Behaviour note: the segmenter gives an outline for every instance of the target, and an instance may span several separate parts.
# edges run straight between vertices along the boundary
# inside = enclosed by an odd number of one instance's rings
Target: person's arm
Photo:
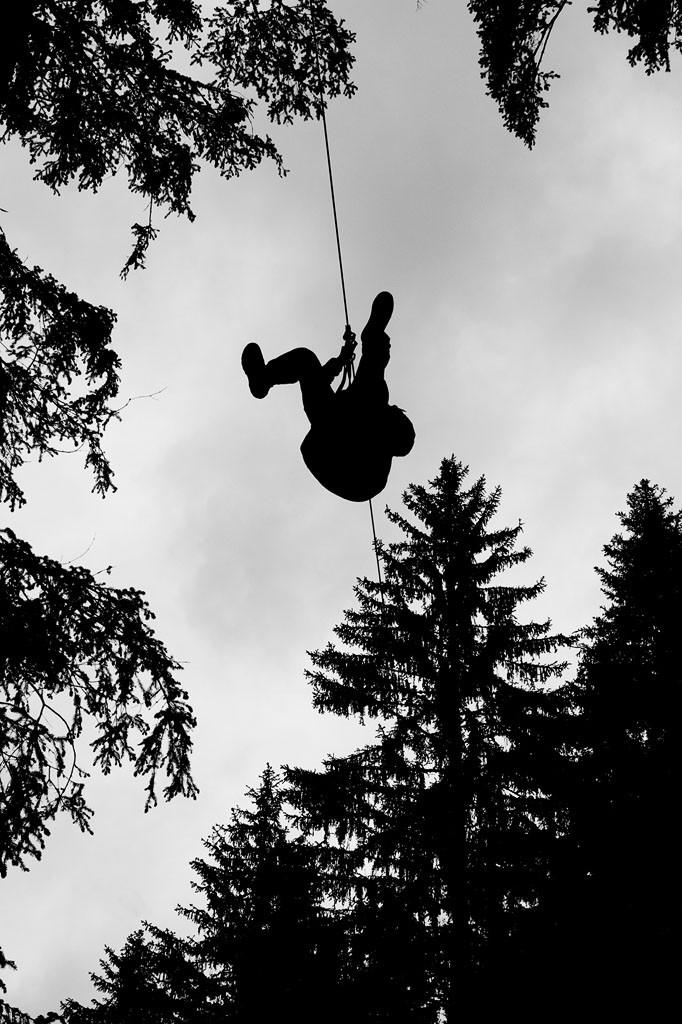
[[[351,360],[356,346],[355,336],[350,331],[344,336],[345,340],[344,344],[338,356],[333,357],[322,366],[322,372],[330,384]]]
[[[339,355],[328,360],[322,367],[323,374],[326,380],[330,383],[341,373],[345,364],[345,360],[343,356],[343,350]]]

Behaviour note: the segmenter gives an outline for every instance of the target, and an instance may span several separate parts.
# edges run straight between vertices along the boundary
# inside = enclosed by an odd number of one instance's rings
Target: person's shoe
[[[393,312],[394,306],[393,296],[388,291],[382,291],[374,299],[369,319],[361,333],[361,337],[363,342],[377,336],[383,335]]]
[[[260,399],[266,397],[270,389],[264,359],[258,343],[249,343],[243,350],[241,361],[242,367],[248,379],[249,387],[253,396]]]

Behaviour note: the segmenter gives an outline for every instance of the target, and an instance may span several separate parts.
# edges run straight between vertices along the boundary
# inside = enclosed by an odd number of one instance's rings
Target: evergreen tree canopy
[[[349,1019],[340,1006],[338,976],[344,965],[342,924],[324,901],[324,878],[328,868],[326,851],[292,836],[285,811],[286,790],[281,777],[268,764],[257,787],[247,791],[252,807],[233,810],[230,825],[216,826],[204,844],[209,856],[191,863],[199,879],[191,883],[201,900],[200,906],[176,909],[196,927],[195,935],[186,939],[148,924],[131,935],[119,955],[107,947],[101,975],[92,974],[97,991],[105,996],[87,1008],[70,998],[61,1005],[64,1024],[170,1024],[215,1024],[293,1019],[309,1024],[322,1019],[340,1023]]]
[[[61,1008],[61,1020],[66,1024],[198,1024],[217,1024],[220,1019],[204,1000],[204,977],[191,957],[188,943],[168,931],[147,925],[129,936],[120,954],[106,946],[106,957],[99,962],[103,973],[91,975],[95,988],[103,997],[86,1007],[71,999],[64,1001]]]
[[[597,569],[607,603],[589,630],[575,689],[580,758],[578,780],[574,790],[572,834],[575,864],[580,866],[582,877],[574,906],[579,916],[573,928],[580,933],[580,944],[606,999],[619,989],[626,1002],[637,997],[646,1001],[671,995],[676,970],[673,961],[677,882],[676,778],[679,735],[677,705],[682,676],[678,651],[682,611],[682,513],[674,511],[663,489],[643,479],[627,497],[627,511],[618,514],[623,528],[604,548],[607,566]]]
[[[564,666],[553,655],[570,641],[520,613],[542,591],[543,581],[521,586],[512,578],[531,554],[517,543],[522,529],[494,526],[500,489],[488,492],[483,478],[465,488],[466,468],[449,458],[429,487],[410,487],[403,500],[410,516],[388,513],[404,539],[379,547],[386,582],[358,581],[357,602],[336,631],[339,643],[312,654],[311,680],[317,709],[376,722],[375,740],[348,756],[327,758],[321,771],[266,768],[246,810],[235,809],[229,825],[216,827],[205,844],[209,857],[193,862],[201,904],[181,911],[197,928],[197,936],[186,940],[147,926],[106,969],[98,987],[108,998],[89,1010],[67,1002],[67,1024],[128,1021],[133,1002],[152,1021],[213,1022],[275,1019],[439,1022],[522,1013],[525,1019],[544,1019],[558,1001],[566,1012],[637,1012],[647,1020],[673,999],[676,868],[674,764],[678,730],[672,701],[681,673],[675,655],[681,606],[682,519],[663,490],[643,479],[629,496],[621,531],[605,547],[606,567],[598,570],[607,602],[585,638],[577,680],[556,686]]]
[[[180,910],[199,931],[192,953],[215,986],[215,1003],[225,1013],[221,1019],[238,1022],[287,1019],[309,1022],[338,1019],[338,994],[335,976],[340,964],[340,932],[331,909],[324,904],[325,877],[328,871],[324,851],[291,836],[284,807],[286,794],[281,777],[268,764],[258,786],[247,791],[252,803],[251,809],[234,809],[230,825],[216,827],[204,843],[210,858],[196,860],[191,864],[198,877],[192,886],[202,898],[202,905]]]
[[[130,188],[150,205],[147,222],[134,225],[135,246],[123,272],[143,264],[146,248],[156,233],[151,215],[154,206],[193,218],[189,193],[203,161],[228,179],[268,158],[283,172],[282,159],[270,137],[254,130],[253,121],[261,107],[269,121],[280,123],[315,116],[327,98],[355,91],[349,79],[352,36],[320,0],[256,2],[240,0],[207,10],[193,0],[23,0],[5,15],[0,41],[0,141],[17,140],[26,148],[37,177],[56,192],[68,184],[96,191],[106,177],[125,170]],[[98,733],[95,760],[106,770],[128,756],[149,780],[149,800],[153,801],[155,772],[164,765],[171,776],[165,795],[194,794],[187,758],[192,714],[173,675],[178,666],[148,630],[149,612],[138,591],[108,589],[85,570],[69,570],[37,555],[8,529],[0,533],[0,670],[2,706],[0,814],[4,828],[0,864],[19,863],[42,847],[47,822],[62,807],[84,828],[91,813],[83,801],[73,745],[89,715]],[[16,476],[27,459],[85,448],[85,462],[94,474],[94,489],[103,496],[113,488],[112,471],[102,447],[103,432],[116,410],[120,362],[110,343],[115,314],[79,298],[38,267],[29,268],[0,231],[0,500],[13,509],[26,500]],[[63,696],[71,701],[71,720],[57,728]],[[132,751],[128,734],[144,735],[140,751]],[[152,728],[135,706],[140,702],[155,718]]]
[[[100,445],[106,424],[117,415],[111,404],[118,392],[120,361],[110,345],[115,316],[109,310],[86,303],[37,267],[29,269],[9,247],[4,233],[0,229],[0,336],[3,351],[0,357],[0,502],[7,502],[11,509],[25,502],[25,496],[16,479],[16,473],[30,456],[37,454],[38,459],[58,453],[63,443],[75,450],[86,447],[86,463],[95,475],[95,490],[104,496],[113,487],[111,467]]]
[[[125,169],[131,190],[149,201],[149,220],[134,225],[135,247],[123,271],[142,265],[147,246],[156,233],[151,214],[153,205],[194,218],[189,202],[193,178],[204,161],[230,178],[270,157],[282,172],[282,159],[270,138],[256,134],[252,121],[261,105],[271,122],[288,123],[296,116],[315,117],[324,98],[355,91],[349,79],[352,35],[333,17],[323,0],[229,3],[208,14],[191,0],[22,0],[0,36],[0,142],[16,138],[27,148],[38,179],[56,191],[74,180],[80,189],[97,190],[106,177]],[[117,394],[119,359],[109,346],[115,315],[76,297],[39,268],[27,268],[0,231],[0,498],[13,507],[24,499],[13,475],[29,453],[55,454],[57,441],[85,448],[100,494],[112,487],[110,467],[101,449],[101,434],[114,413],[109,403]],[[88,392],[76,399],[69,392],[85,383]]]
[[[527,586],[513,584],[506,574],[528,561],[530,549],[515,547],[522,528],[493,528],[491,521],[498,508],[500,491],[487,492],[483,477],[465,489],[466,469],[454,459],[445,460],[430,488],[411,486],[403,498],[411,520],[387,509],[389,519],[406,539],[380,548],[385,574],[384,586],[364,578],[355,589],[359,607],[348,612],[336,632],[341,644],[312,653],[314,705],[321,711],[377,721],[377,740],[348,757],[328,757],[323,772],[289,769],[298,827],[311,836],[321,833],[338,848],[340,870],[345,860],[350,907],[355,919],[355,979],[375,1001],[367,1019],[437,1021],[443,1009],[451,1021],[464,1006],[475,1006],[474,983],[495,959],[501,965],[527,909],[534,906],[554,813],[548,794],[541,791],[542,759],[554,738],[558,699],[547,685],[565,666],[547,657],[569,641],[549,634],[549,623],[521,622],[520,608],[543,591],[543,580]]]
[[[551,34],[562,11],[570,4],[570,0],[469,0],[468,7],[474,17],[481,45],[480,58],[481,73],[486,82],[488,94],[498,104],[505,126],[531,147],[534,142],[541,109],[548,105],[545,96],[557,74],[541,68]],[[654,0],[597,0],[587,11],[592,14],[595,31],[602,34],[612,31],[625,34],[635,42],[626,55],[630,65],[643,65],[647,75],[659,70],[670,71],[670,51],[682,50],[682,9],[679,4]]]
[[[320,0],[238,0],[207,10],[193,0],[22,0],[5,13],[0,38],[0,142],[16,140],[26,149],[36,177],[57,193],[70,183],[95,192],[108,176],[125,171],[130,190],[144,199],[149,216],[133,225],[134,247],[122,273],[143,265],[147,247],[156,234],[154,208],[194,218],[189,199],[195,174],[207,163],[228,179],[269,159],[284,174],[283,160],[271,138],[253,128],[259,111],[278,125],[317,115],[327,98],[355,92],[350,79],[352,36]],[[0,871],[41,853],[48,822],[63,808],[84,829],[92,813],[85,803],[75,744],[88,718],[95,729],[95,762],[105,771],[129,758],[147,779],[148,806],[155,801],[156,773],[163,768],[170,777],[164,795],[195,795],[188,759],[193,716],[175,676],[178,667],[148,628],[151,615],[139,591],[107,588],[84,569],[69,569],[39,555],[6,528],[0,536]],[[113,488],[111,468],[102,449],[103,430],[116,413],[119,360],[110,343],[115,314],[84,301],[38,267],[29,268],[0,231],[0,499],[13,509],[26,500],[16,475],[26,460],[84,447],[97,492],[104,495]]]
[[[5,20],[0,65],[0,141],[17,137],[37,167],[36,176],[55,191],[74,180],[80,189],[98,190],[105,177],[125,168],[131,190],[166,210],[193,217],[189,199],[193,180],[204,160],[229,179],[269,158],[282,170],[282,159],[270,137],[254,132],[253,121],[261,102],[270,121],[289,123],[296,115],[308,118],[317,114],[321,97],[354,92],[348,77],[352,61],[348,48],[354,37],[333,17],[324,0],[298,0],[294,3],[236,0],[208,12],[191,0],[24,0],[18,17]],[[125,269],[142,264],[146,248],[155,233],[150,221],[132,227],[137,243]]]
[[[26,856],[39,857],[50,822],[60,810],[67,812],[82,830],[89,830],[90,810],[83,795],[85,773],[77,765],[76,746],[87,718],[95,729],[94,762],[106,773],[126,759],[133,762],[136,774],[147,776],[147,808],[156,802],[157,773],[164,769],[168,776],[164,797],[196,795],[189,767],[190,731],[195,723],[186,695],[174,677],[180,666],[172,660],[146,623],[153,617],[139,591],[108,588],[82,567],[68,567],[36,554],[7,528],[0,531],[0,875],[5,875],[8,864],[24,866]]]

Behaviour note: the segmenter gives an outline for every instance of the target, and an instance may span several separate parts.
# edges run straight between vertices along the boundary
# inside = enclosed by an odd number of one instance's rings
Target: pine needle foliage
[[[105,948],[105,957],[100,960],[101,973],[90,974],[99,996],[87,1007],[70,998],[62,1002],[60,1020],[65,1024],[217,1024],[224,1020],[207,999],[206,978],[191,954],[191,944],[170,931],[146,924],[129,936],[119,954],[109,947]]]
[[[357,984],[373,994],[375,1005],[367,1020],[407,1019],[428,1022],[455,1018],[456,1007],[481,1005],[481,983],[494,961],[501,964],[524,915],[535,906],[554,820],[550,797],[540,791],[541,763],[559,713],[552,685],[566,666],[552,657],[569,640],[550,633],[550,623],[522,622],[521,609],[542,593],[544,581],[519,586],[510,576],[530,558],[530,549],[516,546],[523,526],[494,527],[500,489],[487,493],[484,477],[465,488],[466,468],[453,458],[443,461],[438,477],[427,487],[411,486],[402,499],[411,518],[386,510],[405,539],[379,548],[384,570],[383,591],[375,581],[362,578],[355,589],[357,604],[335,630],[340,643],[311,654],[313,699],[319,711],[376,722],[376,740],[348,757],[328,757],[323,771],[288,769],[297,827],[310,836],[325,835],[330,845],[349,854],[349,906],[355,921],[354,968]],[[397,970],[388,971],[388,952],[399,963]]]
[[[94,490],[103,496],[114,488],[111,468],[101,446],[103,431],[117,412],[111,404],[118,392],[120,360],[110,346],[115,315],[106,308],[92,305],[73,294],[38,267],[29,268],[9,246],[4,233],[0,230],[0,457],[0,500],[13,509],[26,501],[16,473],[32,454],[40,459],[57,454],[65,444],[71,452],[86,447],[86,466],[92,469],[95,479]]]
[[[85,773],[77,763],[76,744],[86,725],[93,729],[93,761],[105,774],[125,761],[133,762],[135,773],[147,778],[145,810],[157,802],[157,777],[162,770],[169,776],[163,791],[166,800],[178,795],[195,796],[197,791],[189,771],[190,733],[196,722],[176,677],[179,667],[147,625],[153,616],[139,590],[109,588],[83,567],[70,567],[35,553],[9,529],[0,530],[0,876],[5,874],[9,863],[25,867],[26,857],[40,857],[50,821],[62,810],[83,830],[90,831],[91,811],[83,795]]]
[[[230,824],[216,826],[204,844],[209,857],[191,863],[198,880],[191,882],[202,903],[178,910],[196,926],[198,936],[193,945],[193,957],[202,964],[217,993],[215,1001],[225,1014],[222,1019],[237,1022],[282,1019],[314,1022],[323,1017],[332,1021],[348,1019],[338,1015],[338,1003],[341,932],[332,909],[324,903],[324,880],[328,870],[324,850],[301,841],[291,834],[285,805],[287,793],[281,776],[268,764],[257,787],[246,791],[252,806],[233,809]]]
[[[623,529],[604,547],[605,565],[597,569],[606,603],[587,634],[575,689],[577,766],[572,786],[572,865],[581,872],[565,890],[571,903],[563,932],[573,940],[572,958],[579,972],[606,1003],[621,997],[624,1006],[664,1007],[673,994],[677,968],[673,961],[678,882],[676,810],[678,805],[677,762],[679,747],[679,715],[677,706],[682,677],[678,648],[682,613],[682,516],[664,490],[644,478],[627,497],[627,509],[618,515]]]
[[[25,148],[36,177],[56,193],[69,185],[96,192],[112,174],[127,173],[129,190],[143,198],[149,215],[133,226],[134,246],[121,274],[144,265],[147,248],[158,232],[151,217],[156,208],[193,219],[190,197],[194,176],[207,163],[228,179],[269,159],[284,174],[283,160],[271,138],[253,129],[258,110],[276,124],[319,115],[322,101],[355,91],[350,79],[352,35],[321,0],[239,0],[207,9],[193,0],[22,0],[4,17],[0,41],[0,142],[17,141]],[[155,772],[164,765],[171,776],[165,795],[194,794],[187,758],[193,716],[173,675],[178,667],[148,629],[149,611],[139,592],[107,589],[84,570],[69,570],[35,554],[8,529],[0,533],[0,664],[6,699],[2,706],[2,868],[41,852],[49,821],[62,808],[84,829],[91,814],[83,800],[74,744],[88,715],[96,725],[95,760],[105,771],[129,757],[148,780],[148,806],[155,801]],[[112,405],[118,391],[120,362],[110,343],[115,314],[80,299],[40,268],[27,266],[0,230],[0,499],[12,510],[26,501],[18,476],[27,460],[85,448],[85,465],[94,472],[94,490],[103,496],[114,488],[112,471],[101,444],[106,425],[121,412]],[[129,744],[134,733],[143,736],[138,753]],[[150,726],[137,704],[152,714]],[[70,709],[62,716],[62,699]]]
[[[323,0],[299,0],[293,4],[244,0],[220,5],[208,14],[193,0],[22,0],[18,18],[5,21],[0,54],[0,142],[16,137],[27,149],[38,178],[56,192],[72,181],[81,189],[97,190],[108,176],[125,169],[131,191],[143,197],[150,210],[156,207],[194,219],[190,201],[193,179],[204,161],[229,179],[270,159],[282,173],[283,161],[271,137],[254,131],[254,119],[262,100],[269,120],[288,123],[294,116],[315,117],[319,103],[318,82],[324,96],[352,95],[350,46],[354,37],[332,14]],[[136,245],[122,273],[143,264],[146,250],[155,233],[150,221],[132,226]]]

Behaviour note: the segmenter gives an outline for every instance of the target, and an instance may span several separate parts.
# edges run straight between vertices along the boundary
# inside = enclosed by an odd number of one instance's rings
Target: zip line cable
[[[316,67],[320,117],[322,121],[334,226],[344,311],[345,321],[344,340],[355,339],[350,324],[338,218],[332,164],[326,115],[326,108],[322,83],[314,9],[312,2],[310,8],[312,35]],[[368,499],[373,537],[373,546],[377,570],[382,607],[385,607],[382,575],[378,553],[378,546],[372,500]],[[348,366],[344,371],[342,386],[346,378],[347,372],[349,384],[354,378],[353,356],[351,356]]]

